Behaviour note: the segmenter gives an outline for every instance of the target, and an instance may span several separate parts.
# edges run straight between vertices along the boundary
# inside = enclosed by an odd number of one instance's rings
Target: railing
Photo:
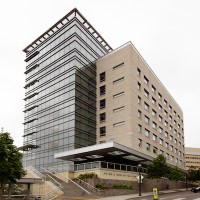
[[[32,166],[29,166],[25,167],[25,170],[29,170],[32,171],[40,177],[41,179],[45,181],[45,176],[38,171],[37,169]]]
[[[78,178],[75,179],[77,180],[83,184],[84,185],[85,185],[91,189],[91,190],[96,192],[100,195],[103,191],[104,190],[99,190],[99,189],[84,181]]]
[[[138,166],[127,165],[123,164],[115,163],[100,161],[95,161],[97,162],[92,162],[77,164],[73,165],[69,164],[59,166],[52,168],[48,169],[51,171],[55,173],[70,171],[80,171],[90,169],[112,169],[121,171],[136,172],[137,172],[138,174],[139,170]],[[147,171],[147,169],[142,167],[140,167],[140,172],[142,173],[146,173]]]

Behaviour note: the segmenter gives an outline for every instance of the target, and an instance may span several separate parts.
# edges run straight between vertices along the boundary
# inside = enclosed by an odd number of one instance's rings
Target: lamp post
[[[143,196],[141,194],[141,166],[143,165],[139,164],[138,165],[139,178],[139,196]]]

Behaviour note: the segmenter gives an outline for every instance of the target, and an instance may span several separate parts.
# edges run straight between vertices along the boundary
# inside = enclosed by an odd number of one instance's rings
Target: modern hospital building
[[[35,167],[54,168],[70,164],[79,164],[96,163],[101,161],[107,163],[114,163],[132,166],[136,166],[140,163],[144,165],[150,162],[159,154],[163,154],[170,165],[185,169],[184,140],[184,130],[183,113],[180,107],[131,42],[124,44],[114,50],[97,31],[77,9],[73,9],[66,15],[24,49],[26,66],[25,96],[24,123],[24,141],[23,146],[24,156],[23,161],[25,166],[31,165]]]

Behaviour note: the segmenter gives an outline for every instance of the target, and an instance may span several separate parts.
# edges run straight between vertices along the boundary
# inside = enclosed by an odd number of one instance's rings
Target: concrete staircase
[[[69,200],[78,199],[95,199],[96,197],[95,195],[90,192],[86,189],[81,186],[77,183],[70,179],[69,178],[68,182],[62,180],[57,176],[54,174],[47,172],[43,172],[44,175],[48,175],[52,177],[59,183],[62,185],[62,190],[64,194],[56,198],[56,199],[61,200],[66,200],[71,199]]]

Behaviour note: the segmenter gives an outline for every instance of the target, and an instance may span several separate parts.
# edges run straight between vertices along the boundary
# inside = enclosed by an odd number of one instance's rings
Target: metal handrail
[[[100,193],[101,192],[103,191],[101,190],[99,190],[99,189],[84,181],[78,178],[75,178],[78,180],[87,185],[93,189]]]

